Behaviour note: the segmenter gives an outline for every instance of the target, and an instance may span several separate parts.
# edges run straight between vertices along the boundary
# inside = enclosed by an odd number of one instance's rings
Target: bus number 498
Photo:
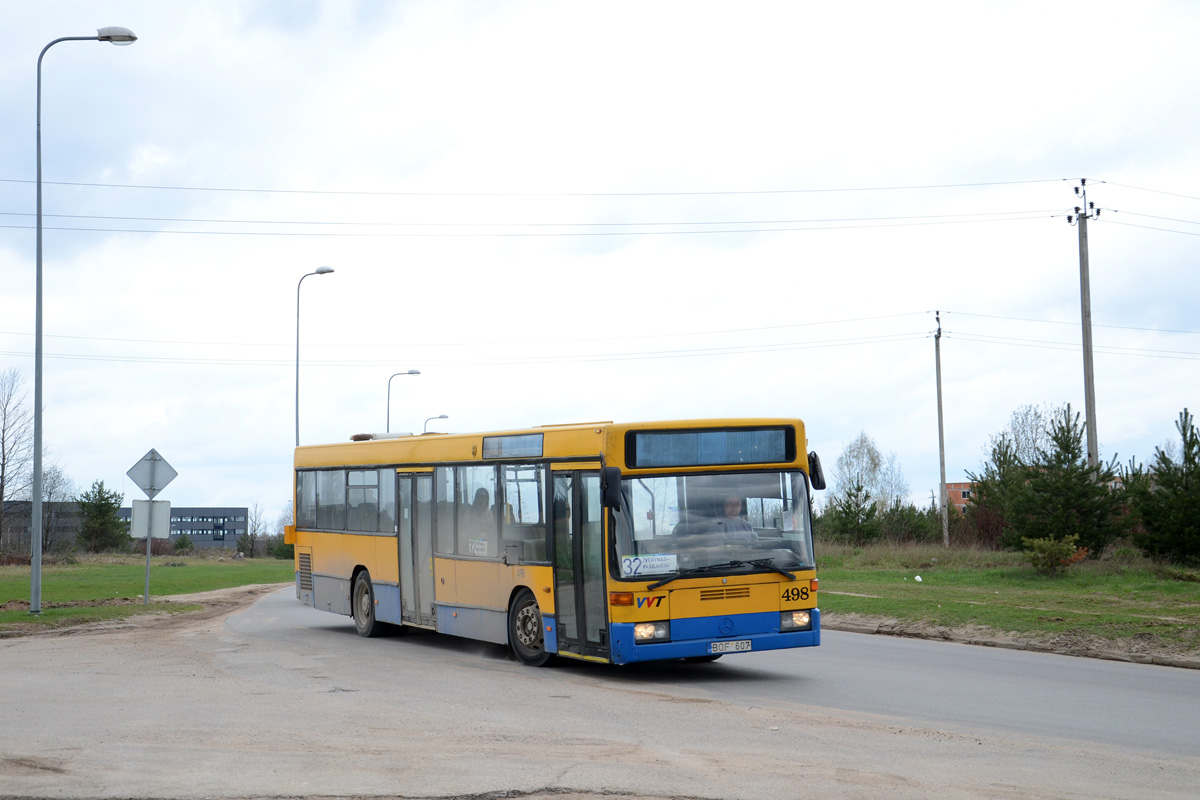
[[[793,601],[808,600],[810,591],[808,587],[791,587],[784,590],[781,598],[786,601]]]

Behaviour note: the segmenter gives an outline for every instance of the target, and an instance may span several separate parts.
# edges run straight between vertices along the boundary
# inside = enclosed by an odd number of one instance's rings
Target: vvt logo
[[[638,608],[655,608],[660,607],[665,599],[665,595],[663,596],[649,596],[637,598],[637,604]]]

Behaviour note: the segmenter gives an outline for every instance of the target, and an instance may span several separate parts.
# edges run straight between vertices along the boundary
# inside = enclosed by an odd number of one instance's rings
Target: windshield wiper
[[[764,558],[750,561],[746,563],[765,569],[768,569],[784,576],[793,581],[796,580],[796,576],[792,573],[776,565],[774,558]]]
[[[750,561],[733,560],[726,562],[698,567],[683,571],[654,583],[647,587],[647,591],[652,591],[679,579],[724,569],[730,569],[751,566],[776,572],[785,576],[792,580],[796,579],[794,575],[776,566],[772,557]]]

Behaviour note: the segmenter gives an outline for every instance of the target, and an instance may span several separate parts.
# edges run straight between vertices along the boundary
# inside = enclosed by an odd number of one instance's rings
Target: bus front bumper
[[[670,620],[670,641],[635,642],[634,623],[613,623],[610,628],[612,662],[618,664],[658,660],[688,658],[813,646],[820,645],[820,611],[815,608],[811,610],[811,629],[779,632],[779,612]]]

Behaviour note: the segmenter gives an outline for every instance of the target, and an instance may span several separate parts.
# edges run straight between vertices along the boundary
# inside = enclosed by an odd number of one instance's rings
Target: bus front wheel
[[[519,660],[528,666],[543,666],[549,659],[551,654],[546,651],[542,616],[535,597],[529,590],[523,589],[514,599],[509,610],[509,640],[511,649]]]
[[[358,574],[353,585],[352,596],[352,611],[356,629],[359,635],[365,637],[377,637],[383,633],[383,624],[376,620],[374,595],[369,573],[364,570]]]

